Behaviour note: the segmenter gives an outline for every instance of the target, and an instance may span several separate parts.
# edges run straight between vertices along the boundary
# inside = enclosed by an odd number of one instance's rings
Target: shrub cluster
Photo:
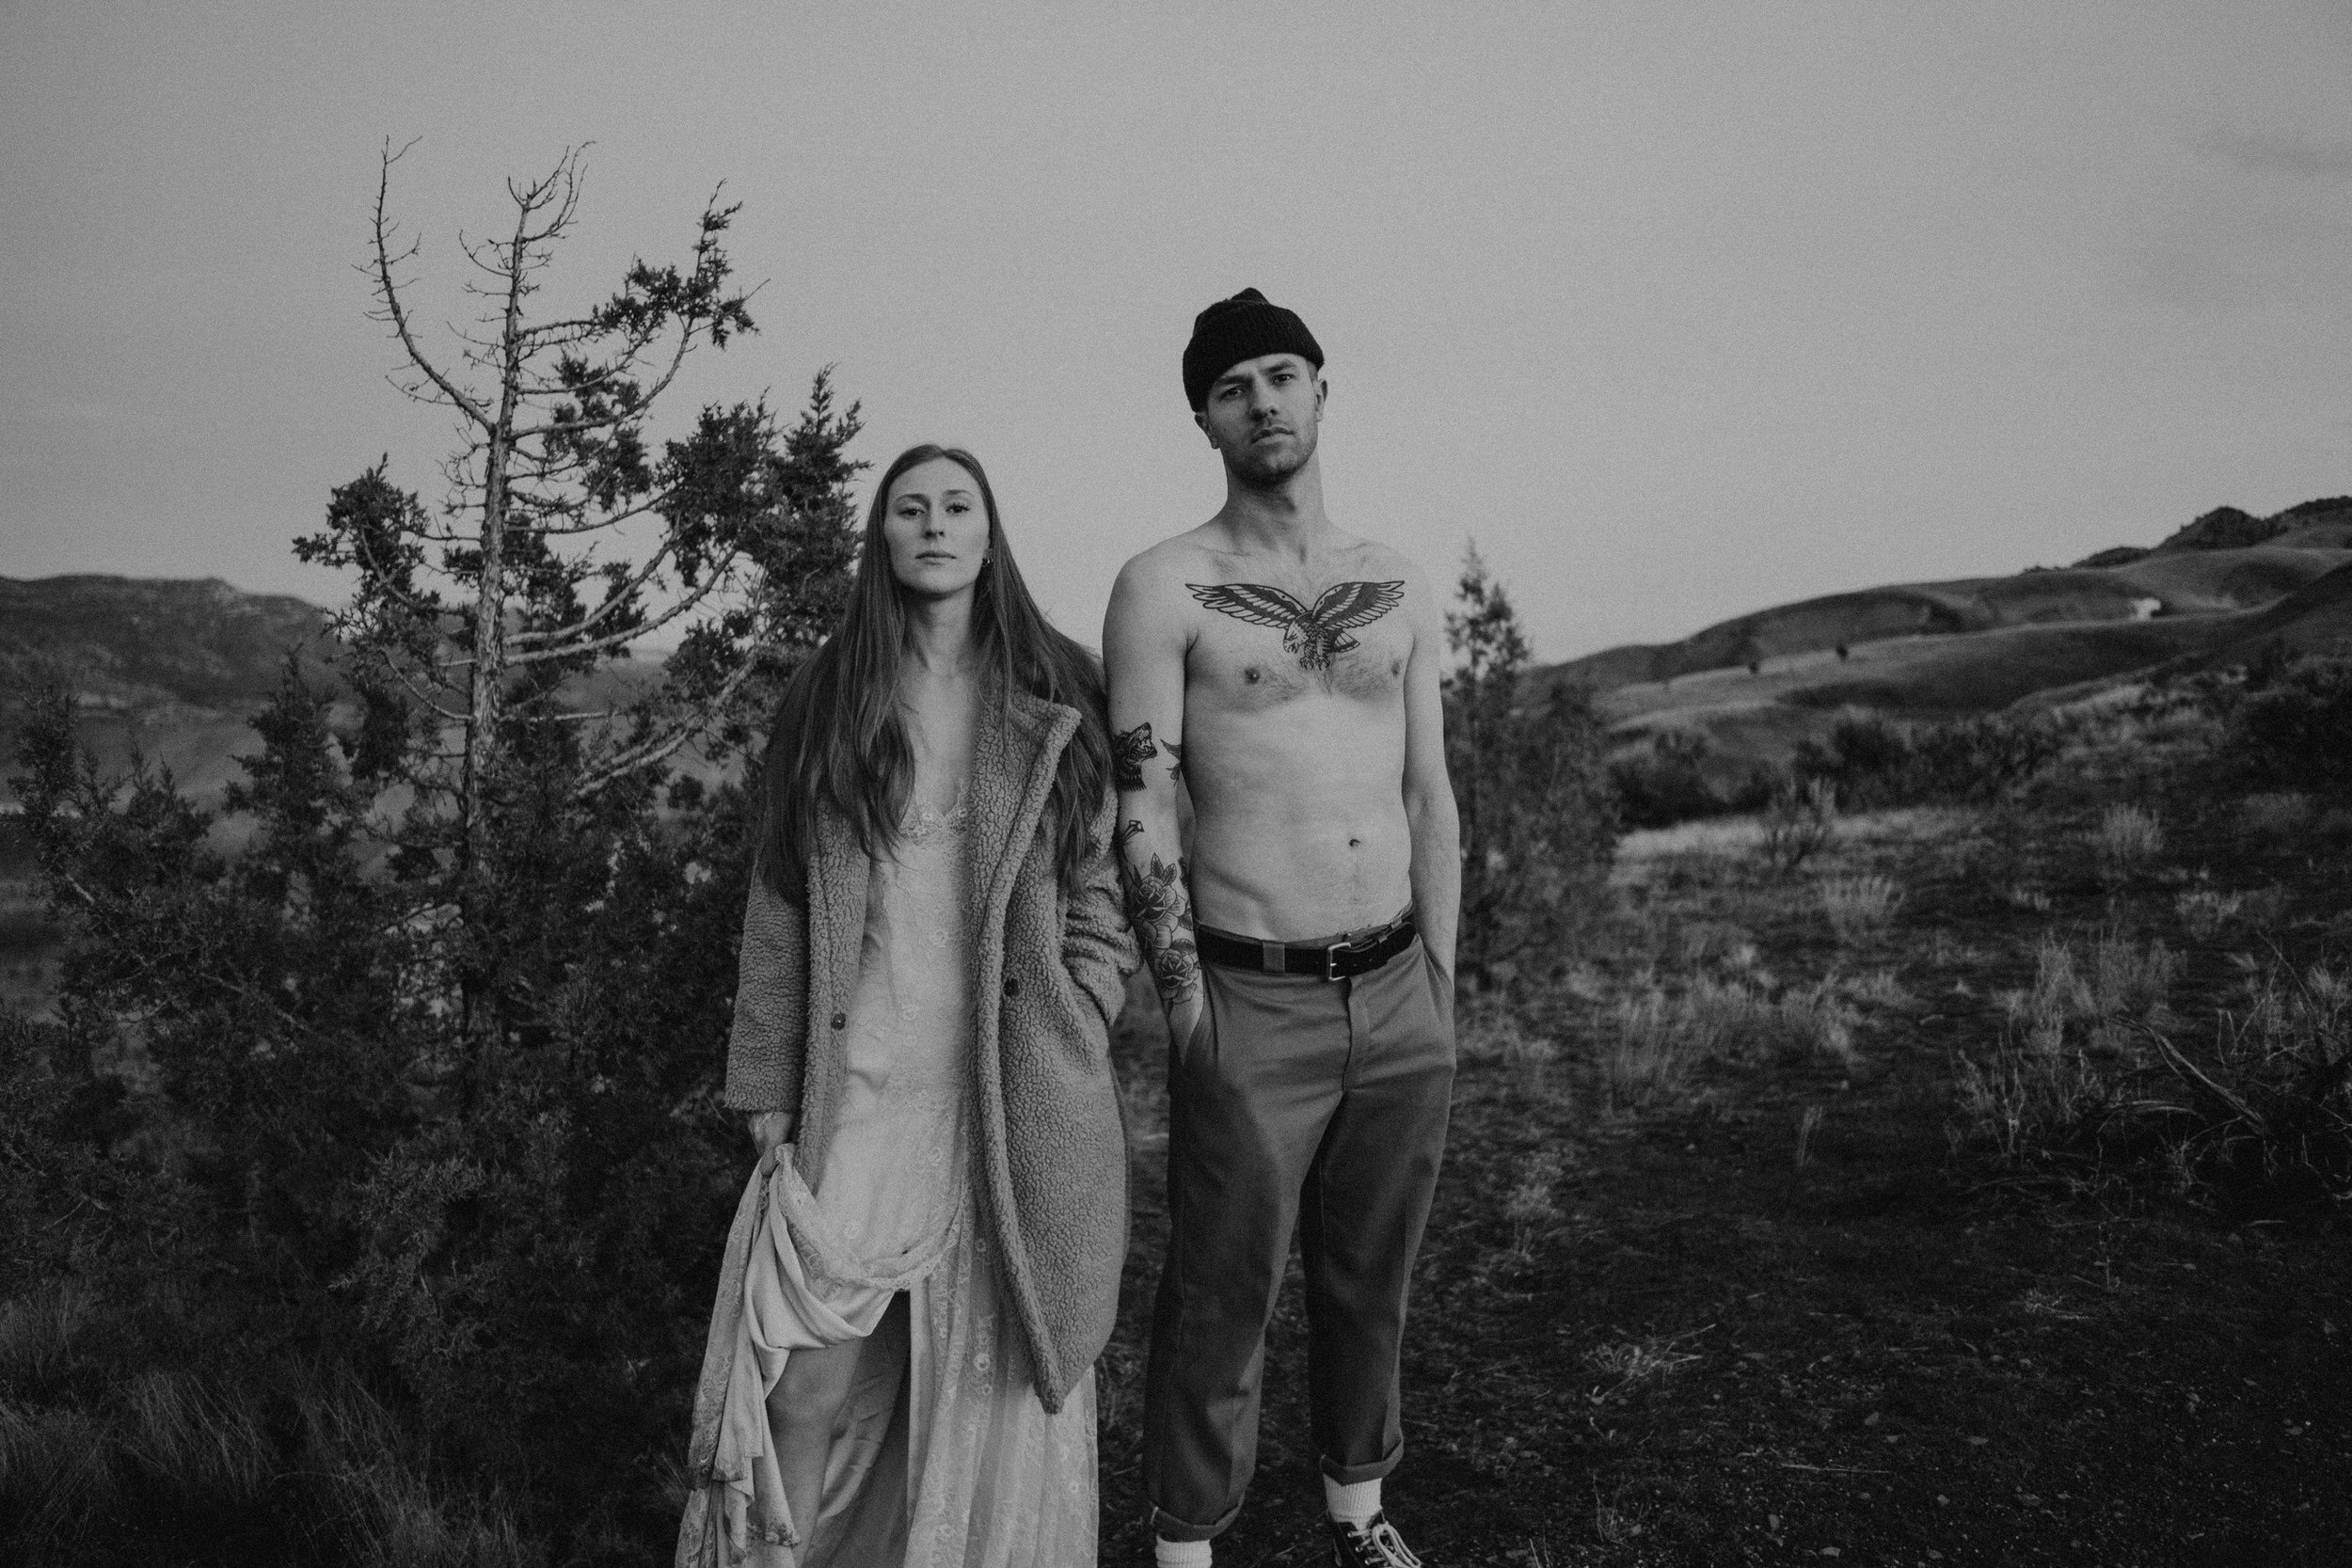
[[[217,807],[191,800],[151,767],[106,778],[76,745],[72,700],[55,686],[31,703],[16,786],[65,957],[56,1025],[0,1022],[0,1303],[70,1291],[89,1306],[72,1376],[0,1379],[0,1560],[152,1561],[121,1528],[128,1497],[212,1521],[195,1536],[252,1535],[228,1560],[646,1560],[674,1537],[687,1413],[729,1213],[751,1164],[739,1121],[718,1104],[757,790],[750,730],[846,583],[855,542],[846,445],[858,427],[818,384],[798,429],[750,446],[769,617],[699,627],[671,661],[663,691],[614,716],[564,711],[564,683],[626,653],[617,629],[601,648],[507,669],[504,698],[460,725],[408,673],[465,664],[462,625],[438,610],[386,626],[346,618],[333,694],[294,664],[255,726],[262,745]],[[424,514],[373,474],[337,491],[328,515],[378,572],[361,596],[429,610],[382,530]],[[506,602],[516,641],[579,612],[578,575],[516,544]],[[695,664],[755,669],[723,707],[692,706],[668,689]],[[672,775],[657,737],[695,733],[724,783]],[[75,1433],[90,1459],[68,1485],[42,1456]],[[327,1510],[342,1522],[323,1535],[269,1530],[268,1520]],[[344,1430],[376,1405],[398,1431],[381,1441]]]
[[[1854,810],[1955,801],[1986,801],[2003,799],[2047,768],[2058,755],[2062,742],[2057,724],[2048,719],[1998,713],[1930,723],[1908,722],[1873,714],[1851,713],[1839,717],[1825,741],[1808,740],[1801,744],[1790,771],[1801,784],[1820,780],[1833,786],[1841,806]]]
[[[63,694],[47,700],[27,741],[26,812],[69,933],[61,1023],[0,1022],[0,1296],[21,1304],[67,1287],[94,1304],[85,1338],[109,1348],[82,1376],[10,1382],[0,1421],[23,1439],[0,1453],[0,1515],[26,1533],[0,1541],[40,1560],[111,1560],[104,1543],[128,1490],[254,1536],[253,1561],[357,1554],[355,1540],[263,1531],[255,1518],[323,1500],[248,1475],[368,1473],[406,1498],[446,1501],[435,1529],[497,1514],[578,1560],[629,1560],[671,1523],[646,1461],[678,1447],[708,1281],[745,1162],[740,1131],[716,1103],[744,879],[747,800],[738,786],[664,798],[657,781],[580,805],[525,789],[501,821],[497,920],[501,1029],[492,1039],[465,1033],[438,954],[469,936],[449,910],[415,905],[413,886],[369,869],[359,843],[369,802],[338,767],[326,701],[293,675],[260,724],[266,745],[229,805],[252,832],[239,854],[210,848],[217,818],[143,768],[119,789],[76,757]],[[306,1432],[358,1399],[368,1388],[404,1434],[355,1458]],[[88,1437],[88,1460],[66,1488],[41,1455],[67,1428]],[[125,1386],[169,1390],[170,1409],[121,1402]]]
[[[1622,753],[1610,761],[1606,777],[1618,819],[1628,828],[1655,830],[1685,821],[1760,809],[1771,800],[1777,785],[1769,770],[1751,769],[1727,785],[1710,775],[1722,772],[1708,766],[1711,751],[1707,736],[1691,730],[1662,729],[1652,733],[1646,747]]]
[[[2115,933],[2100,934],[2086,952],[2046,932],[2038,950],[2034,985],[2007,998],[2008,1022],[1994,1050],[1960,1063],[1960,1103],[1968,1129],[2002,1157],[2018,1164],[2120,1159],[2162,1164],[2182,1189],[2266,1210],[2339,1206],[2352,1197],[2352,983],[2328,963],[2295,966],[2275,951],[2267,963],[2249,962],[2241,994],[2213,1020],[2212,1044],[2192,1043],[2166,1006],[2178,960],[2159,941],[2141,945]]]
[[[2352,793],[2352,658],[2306,658],[2250,670],[2248,688],[2232,715],[2229,751],[2252,785],[2337,795]]]

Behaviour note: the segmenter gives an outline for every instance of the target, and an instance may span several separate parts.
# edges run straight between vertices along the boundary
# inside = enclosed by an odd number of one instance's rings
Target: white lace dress
[[[727,1551],[703,1493],[690,1508],[679,1558],[793,1568],[1091,1568],[1097,1557],[1096,1396],[1090,1370],[1054,1416],[1039,1403],[1018,1323],[1004,1299],[970,1180],[966,1082],[973,1048],[964,809],[943,815],[916,806],[899,833],[897,856],[876,860],[846,1041],[847,1075],[834,1132],[813,1193],[787,1159],[763,1159],[729,1244],[749,1246],[713,1476],[736,1476],[723,1500],[730,1535],[749,1545],[748,1559]],[[852,1390],[835,1428],[818,1520],[804,1524],[787,1518],[763,1406],[791,1351],[855,1339],[866,1341]]]

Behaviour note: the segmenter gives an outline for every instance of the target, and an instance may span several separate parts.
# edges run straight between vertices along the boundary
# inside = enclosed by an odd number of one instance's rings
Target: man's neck
[[[1303,562],[1317,546],[1337,531],[1325,511],[1318,453],[1290,477],[1270,485],[1250,484],[1229,469],[1227,501],[1215,518],[1243,552],[1282,555]]]

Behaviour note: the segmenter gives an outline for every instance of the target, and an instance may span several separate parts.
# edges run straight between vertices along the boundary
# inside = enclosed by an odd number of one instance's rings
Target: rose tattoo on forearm
[[[1120,829],[1120,860],[1129,913],[1165,1009],[1171,1013],[1199,994],[1200,976],[1184,862],[1180,857],[1173,865],[1147,847],[1142,850],[1143,864],[1125,852],[1125,846],[1141,835],[1141,823],[1128,820]]]

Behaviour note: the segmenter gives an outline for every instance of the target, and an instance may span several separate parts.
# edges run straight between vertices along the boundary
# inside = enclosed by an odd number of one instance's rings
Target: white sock
[[[1212,1544],[1211,1541],[1179,1542],[1154,1537],[1154,1568],[1212,1568]]]
[[[1381,1512],[1381,1481],[1378,1478],[1356,1483],[1340,1483],[1326,1476],[1323,1480],[1327,1513],[1334,1519],[1358,1528],[1367,1527]]]

